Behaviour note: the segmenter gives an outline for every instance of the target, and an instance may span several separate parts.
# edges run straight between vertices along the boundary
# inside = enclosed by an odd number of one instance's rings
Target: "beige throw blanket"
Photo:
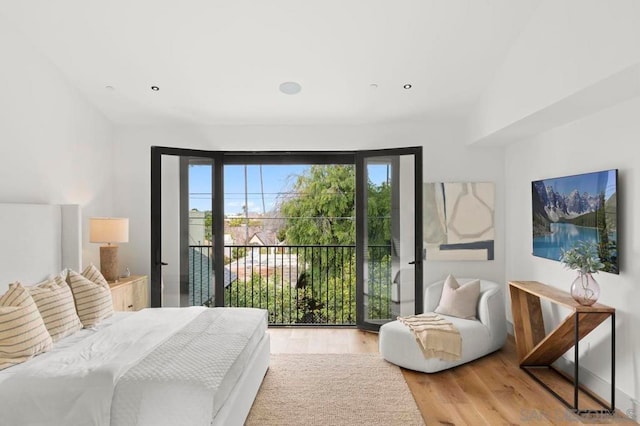
[[[438,358],[445,361],[453,361],[460,360],[462,347],[462,339],[458,330],[453,324],[434,313],[426,313],[418,315],[412,315],[404,317],[397,317],[398,320],[410,328],[415,337],[418,344],[423,353],[425,358]]]

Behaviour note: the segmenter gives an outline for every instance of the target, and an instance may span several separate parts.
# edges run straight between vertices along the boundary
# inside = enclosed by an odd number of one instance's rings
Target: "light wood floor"
[[[476,361],[437,374],[427,374],[401,369],[427,425],[548,425],[617,424],[632,425],[636,423],[618,413],[613,418],[607,415],[579,416],[575,415],[518,367],[513,339],[511,337],[502,350]],[[357,353],[378,352],[378,334],[351,329],[307,328],[270,328],[272,354],[283,353]],[[600,409],[587,395],[581,393],[580,400],[581,408]],[[573,389],[569,386],[563,386],[560,393],[568,399]],[[565,384],[552,377],[553,388]]]

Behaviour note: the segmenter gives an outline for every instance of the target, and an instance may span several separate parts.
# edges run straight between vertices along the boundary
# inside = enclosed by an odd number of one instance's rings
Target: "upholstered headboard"
[[[0,203],[0,295],[4,293],[11,282],[19,281],[25,284],[33,284],[41,281],[50,275],[59,272],[65,267],[80,270],[82,253],[81,222],[80,206],[75,205],[11,204]]]

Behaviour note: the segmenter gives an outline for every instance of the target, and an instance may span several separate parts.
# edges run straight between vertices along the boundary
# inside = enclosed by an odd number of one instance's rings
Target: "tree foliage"
[[[313,165],[304,173],[298,176],[293,187],[293,195],[281,200],[279,208],[285,223],[283,235],[288,243],[292,245],[355,245],[355,167],[351,165]],[[387,182],[377,185],[369,181],[367,186],[368,240],[368,244],[390,244],[390,204],[391,188]]]
[[[212,212],[210,211],[205,211],[205,218],[204,222],[205,230],[205,239],[208,241],[212,241],[212,231],[213,219]]]
[[[260,226],[262,225],[262,221],[258,219],[254,218],[238,217],[233,217],[228,220],[228,226],[233,227],[238,227],[246,224],[249,226],[255,227]]]
[[[617,272],[616,266],[617,264],[617,248],[616,241],[610,239],[609,234],[610,230],[606,215],[607,217],[605,195],[603,191],[599,195],[599,208],[596,212],[596,226],[598,230],[598,255],[604,266],[603,270],[607,272]]]
[[[355,322],[355,299],[350,292],[352,287],[344,284],[335,282],[336,278],[332,278],[333,283],[329,286],[318,287],[318,294],[313,295],[314,291],[311,286],[300,288],[293,286],[276,274],[265,277],[255,273],[241,281],[236,281],[225,290],[225,305],[231,307],[253,307],[267,309],[269,313],[269,323],[274,324],[351,324]],[[340,285],[345,286],[341,291],[335,291]]]
[[[353,166],[347,165],[313,165],[304,173],[298,176],[292,189],[293,195],[280,201],[280,213],[285,219],[284,235],[288,243],[294,245],[351,245],[355,243],[355,171]]]
[[[298,176],[293,186],[292,195],[280,201],[280,213],[286,222],[281,233],[288,245],[335,246],[355,246],[355,169],[353,165],[313,165],[305,173]],[[346,313],[349,321],[353,321],[355,313],[355,250],[349,250],[346,259],[344,250],[304,250],[297,255],[300,262],[306,269],[301,273],[316,279],[313,288],[306,286],[301,306],[304,316],[299,322],[323,323],[328,316]],[[384,246],[368,252],[373,262],[368,266],[378,268],[374,278],[370,278],[368,318],[387,318],[389,309],[391,223],[390,219],[391,201],[391,186],[386,182],[377,185],[369,181],[367,187],[367,246]]]

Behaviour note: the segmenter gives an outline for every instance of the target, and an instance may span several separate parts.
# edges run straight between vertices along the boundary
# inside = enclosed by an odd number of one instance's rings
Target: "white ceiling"
[[[465,115],[491,79],[539,0],[141,0],[2,0],[0,14],[47,56],[83,95],[116,124],[288,124],[367,123],[406,120],[434,119]],[[303,86],[298,95],[284,95],[277,90],[281,82],[296,81]],[[157,93],[149,89],[152,84],[161,87]],[[411,90],[402,89],[405,82],[413,85]]]

